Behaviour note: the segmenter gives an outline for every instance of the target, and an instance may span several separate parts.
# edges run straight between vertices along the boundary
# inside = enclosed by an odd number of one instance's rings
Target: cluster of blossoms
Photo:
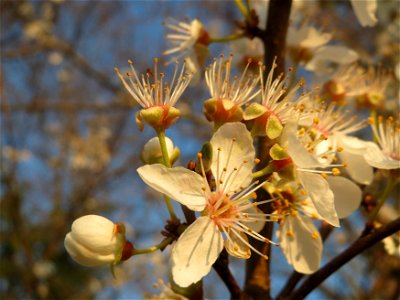
[[[345,100],[351,97],[375,97],[377,93],[383,94],[387,79],[382,79],[374,85],[376,94],[367,88],[369,75],[363,75],[364,86],[357,91],[353,91],[350,83],[342,78],[356,72],[354,65],[348,65],[328,81],[318,95],[303,91],[306,82],[302,79],[295,84],[284,74],[277,74],[275,61],[269,71],[262,63],[257,63],[258,72],[254,73],[253,61],[249,58],[241,75],[232,76],[233,57],[221,56],[205,69],[204,77],[211,97],[203,103],[204,116],[214,125],[214,134],[198,154],[194,168],[173,166],[179,156],[179,151],[165,135],[165,131],[181,116],[175,105],[191,81],[193,73],[184,71],[195,61],[199,64],[199,49],[204,52],[211,39],[198,19],[187,23],[170,20],[164,25],[174,32],[166,36],[176,43],[165,53],[187,58],[186,63],[179,71],[177,62],[171,84],[166,83],[165,73],[159,73],[156,59],[154,72],[139,76],[130,60],[131,71],[124,76],[116,69],[117,74],[132,97],[142,108],[136,118],[139,129],[146,121],[158,134],[147,143],[141,157],[145,164],[136,170],[140,177],[147,185],[164,195],[171,217],[180,226],[163,243],[148,250],[138,250],[125,240],[123,227],[99,216],[86,216],[76,220],[65,240],[66,249],[78,263],[88,266],[117,263],[134,255],[151,252],[173,243],[170,262],[173,283],[181,287],[187,287],[200,281],[210,270],[224,248],[231,256],[247,259],[253,252],[267,259],[269,258],[253,245],[252,240],[279,245],[288,261],[297,272],[309,274],[319,270],[324,243],[314,221],[321,220],[335,227],[340,227],[340,219],[347,217],[360,206],[362,195],[360,185],[370,184],[373,179],[373,169],[400,169],[400,124],[391,116],[384,122],[382,117],[371,118],[369,122],[377,143],[365,141],[350,135],[365,127],[367,122],[351,116],[345,107]],[[291,29],[288,34],[293,37],[289,46],[293,61],[304,63],[309,69],[320,68],[319,56],[340,51],[349,56],[339,55],[336,63],[349,64],[358,57],[348,50],[326,45],[331,39],[331,34],[322,34],[315,28],[304,25],[299,29]],[[174,200],[192,212],[195,219],[180,225],[169,200]],[[260,233],[268,221],[278,224],[276,234],[278,242],[274,242]],[[259,156],[265,158],[260,168],[254,145],[256,137],[262,139],[267,146]],[[270,195],[261,199],[257,196],[261,188]],[[264,207],[272,208],[272,213],[266,211]]]

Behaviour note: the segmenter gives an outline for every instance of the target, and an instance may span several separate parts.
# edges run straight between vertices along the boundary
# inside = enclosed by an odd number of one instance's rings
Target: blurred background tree
[[[159,57],[164,62],[169,59],[160,56],[167,48],[162,23],[167,16],[181,19],[187,16],[199,18],[214,36],[230,35],[242,18],[234,2],[102,1],[4,1],[0,3],[1,13],[1,196],[0,296],[5,299],[88,299],[111,298],[138,299],[158,293],[151,285],[160,278],[168,279],[167,256],[160,252],[132,259],[116,270],[117,278],[113,279],[107,268],[88,269],[78,265],[69,258],[63,246],[63,240],[74,219],[85,214],[99,214],[130,225],[126,236],[136,244],[146,246],[160,240],[160,232],[168,215],[157,195],[143,185],[135,171],[141,164],[139,157],[142,147],[154,134],[149,128],[140,133],[135,124],[135,105],[123,88],[113,70],[116,65],[122,70],[131,58],[139,70],[144,71],[152,66],[153,57]],[[392,71],[399,62],[399,3],[395,1],[379,1],[379,22],[376,27],[365,29],[358,24],[350,5],[347,1],[294,1],[292,20],[304,18],[334,34],[335,39],[357,51],[365,63],[379,63]],[[337,298],[395,298],[399,294],[400,259],[387,254],[380,244],[339,271],[312,294],[316,297]],[[186,165],[210,135],[210,125],[201,114],[203,101],[209,97],[202,81],[187,91],[178,106],[185,116],[167,133],[181,149],[180,164]],[[363,217],[361,209],[329,237],[324,255],[327,259],[335,255],[363,229]],[[284,283],[290,269],[280,252],[273,253],[273,294],[277,293]],[[209,298],[226,298],[229,294],[223,285],[216,283],[213,273],[206,281],[205,295]],[[229,44],[217,44],[210,47],[212,57],[232,51]],[[234,275],[243,280],[243,262],[233,260]],[[398,93],[394,87],[392,109],[398,110]],[[259,1],[253,5],[267,7],[267,2]],[[261,21],[267,12],[259,10]],[[386,212],[393,215],[393,209],[388,206]],[[398,202],[392,202],[392,207],[398,207]]]

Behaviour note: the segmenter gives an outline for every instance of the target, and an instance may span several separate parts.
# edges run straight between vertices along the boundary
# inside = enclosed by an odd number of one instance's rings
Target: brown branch
[[[228,264],[229,266],[229,261],[228,254],[225,249],[220,253],[220,254],[217,260],[213,265],[213,267],[224,283],[228,289],[230,293],[231,297],[231,299],[244,299],[243,296],[244,296],[237,282],[229,269]]]
[[[374,232],[366,236],[361,237],[358,239],[343,252],[332,260],[317,272],[308,277],[298,289],[286,299],[302,299],[332,274],[353,258],[365,250],[369,248],[383,239],[395,233],[400,230],[400,218],[397,219],[381,227]]]
[[[278,68],[275,77],[284,70],[284,63],[286,36],[292,0],[270,0],[267,21],[267,26],[265,31],[255,28],[249,27],[247,32],[249,36],[255,36],[259,38],[263,41],[265,54],[264,63],[266,66],[266,73],[271,68],[274,58],[277,57]],[[271,286],[270,281],[270,269],[269,260],[257,255],[253,255],[246,263],[245,294],[254,299],[271,299],[270,290]],[[267,139],[262,137],[258,139],[258,151],[257,155],[261,159],[260,168],[264,167],[266,163],[269,159],[268,154],[268,150],[271,145],[268,145]],[[251,242],[254,247],[262,253],[270,257],[271,251],[271,244],[253,240]],[[271,239],[273,231],[273,223],[268,221],[260,233],[267,238]],[[257,192],[257,199],[268,199],[270,195],[260,188]],[[260,207],[264,213],[272,213],[272,208],[269,203]],[[261,181],[266,178],[260,178]]]

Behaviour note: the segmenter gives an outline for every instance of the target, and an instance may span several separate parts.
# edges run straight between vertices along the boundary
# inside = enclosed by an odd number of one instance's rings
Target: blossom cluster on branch
[[[266,66],[260,59],[241,53],[221,55],[202,71],[204,63],[210,52],[210,44],[248,38],[246,27],[239,32],[225,38],[216,38],[209,33],[198,19],[182,21],[168,19],[165,24],[168,31],[166,37],[173,46],[163,54],[185,59],[182,68],[177,62],[171,79],[159,71],[158,58],[154,62],[154,69],[141,75],[130,60],[131,71],[125,74],[115,69],[123,85],[132,97],[142,108],[136,115],[136,123],[141,131],[147,125],[153,128],[157,136],[146,144],[141,155],[144,164],[136,171],[145,184],[162,194],[170,216],[164,231],[165,238],[157,245],[144,249],[137,249],[126,239],[122,224],[115,224],[103,217],[91,215],[77,219],[65,239],[65,247],[74,260],[85,266],[114,265],[137,255],[145,254],[171,247],[170,259],[171,283],[162,294],[179,294],[187,296],[198,287],[198,282],[209,273],[223,251],[234,257],[247,259],[252,255],[259,255],[267,261],[268,256],[253,245],[254,240],[279,246],[290,265],[299,273],[311,274],[320,269],[324,241],[315,222],[323,222],[335,227],[340,227],[340,220],[347,217],[359,208],[363,200],[363,188],[374,181],[374,172],[380,172],[388,179],[388,190],[381,194],[381,199],[369,216],[372,223],[384,201],[399,182],[400,156],[400,123],[398,114],[387,116],[379,115],[379,109],[385,106],[385,90],[390,80],[389,75],[372,67],[366,69],[357,63],[358,53],[344,46],[328,45],[333,36],[303,22],[301,26],[292,25],[288,32],[287,51],[295,67],[280,75],[276,70],[279,65]],[[176,103],[193,84],[200,85],[203,77],[210,95],[203,103],[203,114],[213,127],[213,134],[186,167],[179,166],[179,150],[165,133],[182,115]],[[357,16],[363,25],[371,26],[375,24],[372,5],[351,1]],[[302,65],[307,70],[324,75],[324,83],[320,89],[309,89],[310,84],[303,78],[297,79],[297,71]],[[373,140],[361,139],[355,135],[368,125],[373,135]],[[254,12],[237,1],[249,25]],[[180,218],[174,210],[171,200],[180,203],[187,219]],[[262,233],[263,227],[275,224],[275,234],[273,238]],[[369,110],[370,117],[354,116],[361,109]],[[264,190],[266,197],[260,199],[258,190]],[[260,142],[264,145],[261,151],[255,151]],[[242,71],[235,75],[235,66]]]

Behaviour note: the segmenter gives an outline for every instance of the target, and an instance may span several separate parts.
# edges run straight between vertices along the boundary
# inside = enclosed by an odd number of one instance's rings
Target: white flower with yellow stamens
[[[191,72],[196,73],[208,55],[209,35],[204,29],[203,25],[199,20],[195,19],[189,22],[178,21],[172,18],[168,18],[164,25],[169,31],[166,35],[167,41],[173,46],[162,54],[167,55],[173,55],[171,61],[183,58],[187,61],[188,68]]]
[[[164,78],[164,73],[159,73],[158,68],[158,59],[154,59],[154,72],[148,71],[146,74],[139,77],[133,65],[133,62],[129,60],[131,71],[126,74],[126,78],[115,68],[117,74],[121,80],[124,86],[138,104],[143,108],[137,116],[138,125],[142,129],[142,119],[149,123],[152,127],[165,129],[174,123],[181,113],[174,106],[181,96],[187,87],[190,81],[192,74],[185,72],[185,63],[179,72],[178,67],[178,63],[176,63],[174,74],[172,79],[169,85]]]
[[[298,272],[305,274],[309,274],[314,272],[319,268],[323,249],[323,243],[320,235],[312,220],[320,218],[305,190],[295,182],[291,182],[281,186],[274,184],[268,184],[268,189],[269,193],[278,199],[272,204],[275,212],[280,215],[279,222],[279,227],[277,231],[277,235],[283,252],[289,264],[293,265],[294,269]]]
[[[379,146],[374,143],[368,143],[364,157],[368,164],[379,169],[400,169],[400,120],[395,121],[393,117],[389,117],[384,123],[381,116],[379,116],[377,122],[373,119],[370,119],[371,127]]]
[[[324,141],[323,136],[314,140],[312,132],[303,130],[297,131],[297,125],[294,121],[285,126],[281,139],[281,143],[285,148],[289,156],[280,163],[282,165],[288,165],[292,164],[295,172],[294,179],[299,182],[307,193],[321,218],[332,225],[338,227],[339,225],[339,218],[359,206],[361,199],[361,191],[359,187],[351,181],[346,178],[338,176],[341,172],[337,167],[344,166],[340,164],[327,164],[321,161],[331,150],[329,149],[323,152],[316,152],[319,143]],[[337,208],[336,201],[343,201],[347,206],[343,207],[344,212],[338,213]]]
[[[173,248],[171,257],[173,279],[178,285],[185,287],[198,281],[208,273],[224,246],[229,254],[241,258],[249,258],[251,253],[250,249],[259,254],[265,256],[248,243],[247,235],[264,242],[271,242],[257,232],[262,229],[264,222],[270,220],[270,215],[262,213],[256,206],[272,200],[253,202],[249,199],[256,197],[254,192],[262,185],[252,181],[252,171],[255,164],[255,152],[252,139],[245,126],[240,123],[229,123],[220,127],[210,141],[213,151],[211,170],[215,180],[215,188],[208,184],[203,166],[202,176],[185,168],[179,167],[169,169],[160,164],[148,165],[139,168],[138,172],[140,176],[149,186],[186,206],[192,210],[201,212],[201,216],[184,231]],[[201,154],[200,161],[202,165]]]
[[[259,81],[259,76],[255,76],[247,73],[248,68],[251,62],[249,62],[240,77],[234,76],[232,80],[231,78],[232,54],[226,61],[223,54],[219,59],[214,59],[214,63],[207,68],[205,72],[205,79],[211,95],[211,98],[204,102],[204,113],[209,121],[214,121],[215,125],[218,127],[227,122],[237,122],[243,120],[243,114],[241,106],[248,102],[258,95],[260,91],[256,88]]]
[[[263,78],[264,66],[260,64],[259,66],[259,70],[261,85],[261,103],[251,103],[245,111],[244,114],[244,120],[249,121],[253,120],[252,129],[253,136],[256,135],[267,136],[271,139],[275,139],[281,134],[284,124],[296,114],[295,103],[291,101],[296,92],[303,84],[305,80],[300,80],[296,86],[288,91],[285,86],[287,78],[282,78],[283,74],[282,74],[273,80],[274,70],[277,66],[274,61],[265,83]]]
[[[291,182],[283,185],[268,184],[268,190],[272,196],[278,199],[273,204],[275,211],[279,216],[279,226],[277,234],[282,250],[289,264],[293,265],[294,269],[298,272],[305,274],[311,274],[318,270],[320,265],[323,248],[322,239],[312,220],[324,219],[319,214],[309,196],[302,186],[295,182]],[[342,198],[343,195],[335,194],[335,205],[339,218],[345,217],[352,213],[357,207],[350,207],[346,200]],[[341,185],[343,179],[338,178],[340,179],[334,183]]]
[[[364,121],[358,121],[355,116],[349,116],[350,112],[344,109],[344,105],[337,105],[331,102],[330,104],[314,110],[309,116],[312,120],[310,127],[310,133],[315,140],[320,140],[314,149],[319,155],[319,161],[324,164],[328,165],[334,162],[337,154],[346,166],[346,170],[353,179],[362,184],[369,184],[373,178],[373,170],[366,162],[363,156],[366,146],[365,142],[355,137],[349,136],[349,134],[358,131],[364,127]]]

